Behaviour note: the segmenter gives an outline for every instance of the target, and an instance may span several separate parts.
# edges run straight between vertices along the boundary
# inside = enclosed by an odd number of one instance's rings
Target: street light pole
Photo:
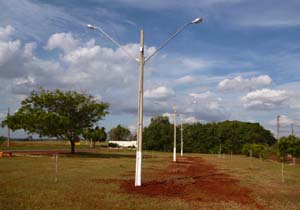
[[[183,155],[183,126],[182,117],[181,120],[181,158]]]
[[[143,122],[143,93],[144,73],[144,32],[142,29],[140,32],[140,49],[139,70],[139,82],[138,103],[138,118],[137,137],[137,141],[136,160],[135,181],[135,186],[141,186],[141,176],[142,156],[142,142]]]
[[[137,144],[136,161],[135,182],[135,186],[141,186],[141,181],[142,147],[142,143],[143,121],[143,92],[144,70],[144,66],[146,62],[147,62],[165,46],[170,41],[174,38],[182,31],[188,26],[192,24],[199,24],[204,20],[201,18],[197,18],[192,21],[184,25],[180,28],[171,36],[160,45],[151,55],[146,58],[144,56],[144,32],[145,31],[141,30],[140,49],[140,59],[136,58],[123,47],[115,40],[110,36],[102,29],[93,25],[89,24],[86,26],[90,29],[99,31],[102,34],[108,39],[116,46],[122,49],[128,56],[134,60],[139,63],[139,81],[138,104],[138,117],[137,140]],[[174,136],[175,144],[175,162],[176,160],[176,140]],[[176,128],[175,130],[175,136],[176,134]]]
[[[7,126],[7,147],[10,147],[10,129],[8,123]],[[7,117],[7,121],[10,114],[10,108],[8,108]]]
[[[279,140],[280,136],[280,115],[278,115],[277,118],[277,140]]]
[[[173,153],[173,162],[176,162],[176,107],[174,104],[173,108],[174,112],[174,138]]]

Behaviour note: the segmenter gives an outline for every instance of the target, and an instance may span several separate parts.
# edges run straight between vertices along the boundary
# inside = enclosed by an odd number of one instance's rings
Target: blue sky
[[[179,27],[197,17],[203,17],[204,21],[201,25],[191,25],[170,43],[145,66],[145,125],[147,125],[151,116],[161,114],[170,115],[173,103],[177,106],[179,117],[185,122],[205,122],[229,120],[237,120],[257,122],[274,131],[276,115],[281,115],[282,132],[290,131],[290,125],[295,123],[295,130],[300,132],[300,95],[298,91],[300,87],[300,38],[300,2],[295,0],[280,1],[276,0],[190,0],[183,1],[159,0],[146,1],[130,0],[88,0],[84,1],[74,0],[12,0],[8,1],[0,0],[0,78],[2,86],[0,93],[1,102],[0,111],[0,121],[5,115],[7,106],[14,112],[18,108],[20,103],[35,87],[42,86],[47,89],[57,88],[84,91],[95,95],[98,100],[111,103],[110,114],[101,124],[108,129],[118,124],[122,124],[134,130],[136,126],[138,75],[138,65],[96,31],[90,31],[85,26],[89,23],[99,26],[119,42],[134,55],[138,55],[139,31],[142,27],[145,31],[146,56],[152,52]],[[0,135],[5,135],[6,130],[0,129]],[[12,135],[23,136],[22,131]]]

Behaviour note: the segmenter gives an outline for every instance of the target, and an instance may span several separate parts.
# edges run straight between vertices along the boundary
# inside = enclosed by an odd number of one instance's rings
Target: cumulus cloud
[[[56,33],[52,35],[49,37],[47,44],[45,47],[45,49],[52,50],[56,48],[64,50],[66,52],[67,52],[76,48],[78,44],[78,40],[75,39],[71,33]]]
[[[159,100],[165,100],[175,95],[174,91],[173,90],[168,88],[164,86],[159,86],[161,87],[154,88],[156,89],[146,90],[144,93],[145,98]]]
[[[0,40],[5,40],[9,39],[10,35],[14,33],[13,32],[16,30],[10,25],[5,26],[7,27],[0,27]]]
[[[180,111],[187,117],[193,117],[199,121],[211,122],[212,121],[220,121],[228,119],[230,115],[227,109],[224,107],[222,98],[219,97],[213,93],[209,91],[205,91],[207,92],[199,93],[190,93],[189,96],[192,97],[192,100],[188,99],[186,104],[181,107],[185,107],[178,111]]]
[[[261,76],[249,78],[244,78],[240,76],[235,77],[232,79],[225,79],[221,81],[218,85],[218,89],[222,91],[234,91],[247,90],[251,90],[256,89],[263,86],[267,86],[272,84],[272,79],[267,75],[261,75]]]
[[[273,109],[280,108],[288,99],[288,94],[285,90],[281,90],[261,89],[263,90],[259,90],[253,91],[249,93],[245,96],[241,98],[241,100],[246,108],[253,109],[263,110],[268,109]]]
[[[33,52],[35,48],[35,43],[29,43],[24,46],[22,44],[20,40],[5,41],[1,40],[0,41],[0,76],[3,78],[13,78],[25,76],[28,74],[31,69],[32,64],[34,59]]]

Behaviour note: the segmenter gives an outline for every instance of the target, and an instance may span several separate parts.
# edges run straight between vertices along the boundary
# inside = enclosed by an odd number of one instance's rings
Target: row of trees
[[[105,129],[96,126],[97,122],[105,117],[108,113],[109,104],[96,101],[93,96],[83,93],[79,93],[75,91],[66,91],[56,90],[52,91],[42,89],[32,92],[28,98],[22,101],[21,106],[17,112],[9,116],[2,122],[2,126],[7,126],[14,130],[23,129],[29,134],[38,134],[42,136],[54,137],[69,140],[71,144],[71,152],[75,153],[75,144],[81,137],[94,141],[104,141],[107,137]],[[244,144],[262,144],[271,145],[276,141],[271,133],[257,123],[250,123],[235,121],[226,121],[219,123],[210,123],[206,124],[196,123],[183,125],[184,145],[184,151],[189,152],[214,153],[221,152],[239,154]],[[168,117],[164,116],[158,116],[151,119],[150,125],[144,129],[144,133],[143,148],[149,150],[172,151],[173,143],[173,126],[169,121]],[[110,139],[117,140],[126,140],[133,139],[128,129],[118,125],[109,132]],[[177,135],[178,148],[179,150],[180,142],[180,135]],[[176,133],[180,133],[180,128],[178,125]]]
[[[264,129],[260,124],[256,123],[233,121],[225,121],[218,123],[209,123],[205,124],[197,123],[183,125],[184,147],[185,152],[215,153],[223,152],[226,153],[240,154],[244,145],[248,143],[253,145],[254,143],[261,144],[272,145],[276,141],[270,131]],[[173,126],[169,121],[168,117],[164,116],[158,116],[151,119],[150,125],[144,129],[143,145],[143,149],[163,151],[172,151],[173,143]],[[177,147],[180,148],[180,135],[177,135]],[[177,128],[177,133],[180,133],[180,125]]]
[[[266,144],[246,144],[243,146],[242,153],[248,156],[260,158],[265,158],[269,156],[270,155],[275,155],[283,161],[287,160],[288,159],[293,158],[293,162],[295,163],[296,158],[300,158],[300,138],[295,136],[296,135],[290,135],[286,137],[282,137],[273,145],[271,147]]]

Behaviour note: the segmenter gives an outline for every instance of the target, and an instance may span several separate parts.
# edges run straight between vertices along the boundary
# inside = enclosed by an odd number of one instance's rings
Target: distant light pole
[[[277,140],[279,140],[280,136],[280,115],[278,115],[277,118]]]
[[[143,120],[143,101],[144,69],[144,65],[160,50],[170,41],[175,37],[188,26],[192,24],[199,24],[204,20],[201,18],[197,18],[192,21],[187,23],[180,28],[171,36],[162,43],[149,57],[145,58],[144,55],[144,33],[143,28],[140,32],[140,54],[139,59],[133,56],[124,48],[116,41],[110,36],[102,29],[93,25],[89,24],[86,26],[90,29],[96,30],[103,34],[107,38],[115,45],[123,50],[128,56],[132,58],[139,63],[139,79],[138,102],[138,116],[137,139],[137,144],[136,159],[135,182],[135,186],[141,186],[141,176],[142,154],[142,142]]]
[[[174,104],[173,108],[174,112],[174,138],[173,153],[173,162],[176,162],[176,107]]]
[[[181,130],[180,128],[181,134],[181,158],[183,155],[183,121],[181,117]]]
[[[8,134],[7,139],[7,147],[10,147],[10,129],[8,123],[7,125],[7,136]],[[7,121],[8,119],[8,118],[10,115],[10,108],[8,108],[7,117]]]

